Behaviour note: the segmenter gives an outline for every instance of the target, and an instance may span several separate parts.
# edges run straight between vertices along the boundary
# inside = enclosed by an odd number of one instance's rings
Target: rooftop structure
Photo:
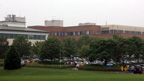
[[[25,17],[16,17],[16,15],[7,15],[7,18],[6,16],[4,21],[0,21],[0,25],[2,26],[13,27],[26,27],[26,24]]]
[[[63,27],[63,21],[61,20],[46,20],[45,22],[45,26],[58,26]]]
[[[79,23],[79,26],[83,26],[92,25],[96,25],[96,23],[91,23],[87,22],[89,23]]]

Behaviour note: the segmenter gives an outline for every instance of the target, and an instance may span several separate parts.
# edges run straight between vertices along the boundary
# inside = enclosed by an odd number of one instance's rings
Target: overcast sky
[[[73,26],[78,25],[78,23],[90,22],[97,23],[97,25],[105,25],[105,24],[107,20],[107,24],[127,25],[132,26],[140,26],[144,27],[144,0],[0,0],[0,20],[4,20],[4,17],[8,14],[15,14],[18,16],[25,16],[26,18],[27,26],[36,25],[44,25],[44,20],[59,19],[64,20],[64,26]]]

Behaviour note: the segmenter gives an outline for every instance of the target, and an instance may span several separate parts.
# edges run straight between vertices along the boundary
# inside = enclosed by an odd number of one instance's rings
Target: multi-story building
[[[14,39],[21,35],[22,35],[31,42],[34,43],[37,41],[43,41],[47,39],[50,33],[48,31],[44,31],[35,29],[26,28],[25,23],[25,18],[17,17],[13,16],[15,15],[10,16],[10,15],[4,19],[6,20],[4,21],[0,21],[0,37],[3,36],[8,38],[9,44],[10,45],[11,45]]]
[[[140,38],[144,39],[144,28],[142,27],[125,26],[123,25],[100,25],[102,26],[94,25],[89,25],[91,24],[87,25],[74,26],[70,27],[58,27],[54,26],[56,27],[52,26],[51,27],[47,26],[29,26],[29,28],[41,30],[45,31],[49,31],[51,33],[50,36],[55,36],[59,38],[60,39],[62,39],[69,36],[74,37],[77,39],[78,38],[82,35],[87,35],[95,37],[111,38],[112,38],[114,34],[116,34],[120,36],[123,36],[125,38],[135,36],[142,37]]]
[[[52,27],[44,26],[29,26],[28,28],[36,29],[45,31],[49,31],[50,32],[50,36],[55,36],[59,38],[60,39],[61,39],[65,38],[69,36],[74,37],[77,39],[82,35],[96,36],[96,35],[101,33],[100,30],[101,32],[101,27],[96,25],[89,25],[85,26],[79,26],[65,27],[56,27],[50,26]]]
[[[142,37],[140,38],[144,39],[144,27],[138,27],[132,26],[118,25],[102,25],[101,28],[101,34],[97,37],[111,38],[112,38],[114,33],[115,34],[125,37],[124,38],[135,36]]]
[[[10,27],[0,26],[0,37],[3,36],[8,38],[9,44],[10,45],[11,45],[14,39],[21,35],[23,36],[31,42],[34,43],[37,41],[43,41],[47,39],[49,34],[49,32],[45,31],[38,30],[34,29],[27,28],[15,27]]]

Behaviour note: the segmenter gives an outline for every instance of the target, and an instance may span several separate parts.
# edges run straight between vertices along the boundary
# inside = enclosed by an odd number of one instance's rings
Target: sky
[[[0,20],[4,20],[4,16],[5,17],[9,14],[14,14],[18,16],[25,17],[26,17],[27,26],[38,25],[44,25],[44,21],[47,20],[53,20],[51,19],[59,20],[63,20],[64,22],[64,26],[76,26],[80,23],[90,22],[95,23],[98,25],[105,25],[107,21],[108,26],[109,25],[113,24],[117,25],[121,25],[136,26],[144,27],[144,0],[0,0]]]

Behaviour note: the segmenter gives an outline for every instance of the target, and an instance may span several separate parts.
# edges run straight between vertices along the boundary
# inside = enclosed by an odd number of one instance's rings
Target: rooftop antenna
[[[107,22],[106,20],[106,24],[107,26]]]

